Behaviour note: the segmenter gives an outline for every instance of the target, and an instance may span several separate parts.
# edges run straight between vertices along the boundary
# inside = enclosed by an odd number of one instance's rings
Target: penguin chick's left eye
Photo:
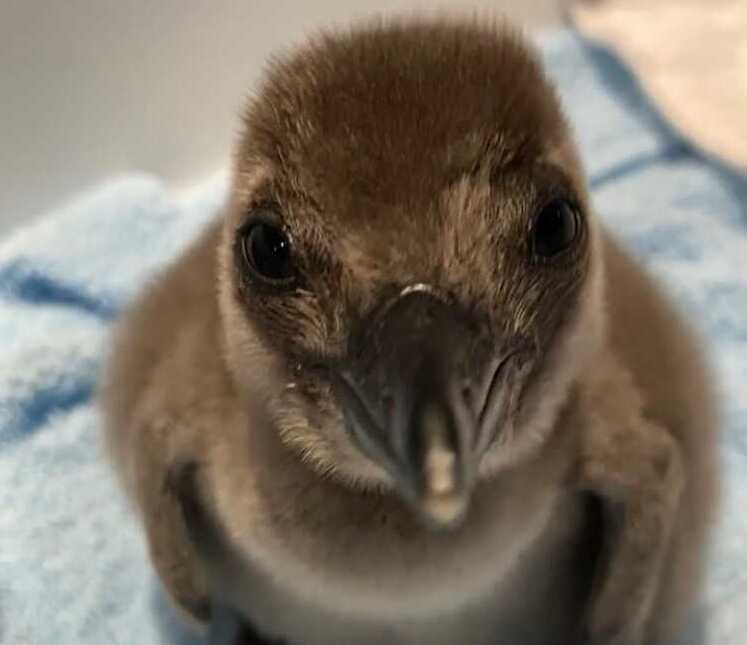
[[[240,233],[240,241],[243,258],[248,269],[255,279],[273,286],[287,286],[293,282],[295,277],[295,272],[291,242],[288,236],[278,224],[263,209],[253,214],[252,218],[242,229]]]
[[[532,233],[533,241],[533,249],[536,256],[543,258],[550,258],[557,255],[570,248],[578,238],[580,226],[578,210],[566,200],[561,198],[557,198],[544,205],[534,220]]]

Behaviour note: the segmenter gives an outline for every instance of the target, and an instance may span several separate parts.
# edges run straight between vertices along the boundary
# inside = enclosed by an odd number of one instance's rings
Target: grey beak
[[[336,389],[349,431],[362,451],[390,474],[403,497],[432,525],[442,527],[457,525],[467,511],[481,457],[494,438],[501,405],[501,353],[486,324],[456,304],[420,289],[402,294],[369,315],[351,338],[347,362],[336,371]]]

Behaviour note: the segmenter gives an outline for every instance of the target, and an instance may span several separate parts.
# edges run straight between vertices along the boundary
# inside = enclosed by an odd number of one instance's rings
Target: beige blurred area
[[[135,170],[161,176],[176,193],[225,165],[238,124],[238,110],[269,54],[298,40],[307,30],[373,14],[422,11],[476,12],[480,15],[504,13],[531,29],[559,21],[569,0],[456,0],[441,3],[434,10],[434,1],[352,0],[318,0],[311,2],[252,0],[66,0],[0,0],[0,235],[65,202],[77,193],[107,178]]]
[[[713,156],[718,157],[742,171],[747,171],[747,0],[586,0],[574,5],[573,16],[576,26],[588,37],[598,41],[616,53],[634,73],[644,90],[662,113],[679,133]]]

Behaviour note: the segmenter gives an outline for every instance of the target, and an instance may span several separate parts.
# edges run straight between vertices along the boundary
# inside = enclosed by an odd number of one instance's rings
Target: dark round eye
[[[544,206],[535,219],[533,229],[533,250],[536,255],[545,258],[554,256],[569,248],[578,236],[579,226],[578,215],[576,209],[564,199],[555,199]]]
[[[290,241],[280,227],[264,221],[255,221],[246,228],[241,241],[244,257],[251,270],[259,277],[267,281],[278,283],[289,282],[294,276]]]

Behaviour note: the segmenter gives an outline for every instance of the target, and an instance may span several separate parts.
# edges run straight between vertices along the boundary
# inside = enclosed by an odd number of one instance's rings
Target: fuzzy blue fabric
[[[225,181],[210,182],[189,200],[171,200],[159,180],[130,175],[106,185],[0,243],[0,645],[196,644],[182,632],[161,597],[138,527],[117,489],[99,448],[100,418],[90,398],[105,354],[108,332],[119,311],[155,272],[182,249],[215,214],[225,196]],[[710,355],[718,373],[725,407],[726,430],[722,443],[726,497],[712,557],[702,618],[687,635],[688,644],[736,645],[747,641],[747,230],[747,179],[695,150],[663,121],[640,91],[634,79],[615,58],[567,31],[544,34],[538,41],[574,125],[589,176],[595,206],[607,224],[663,282],[707,338]]]

